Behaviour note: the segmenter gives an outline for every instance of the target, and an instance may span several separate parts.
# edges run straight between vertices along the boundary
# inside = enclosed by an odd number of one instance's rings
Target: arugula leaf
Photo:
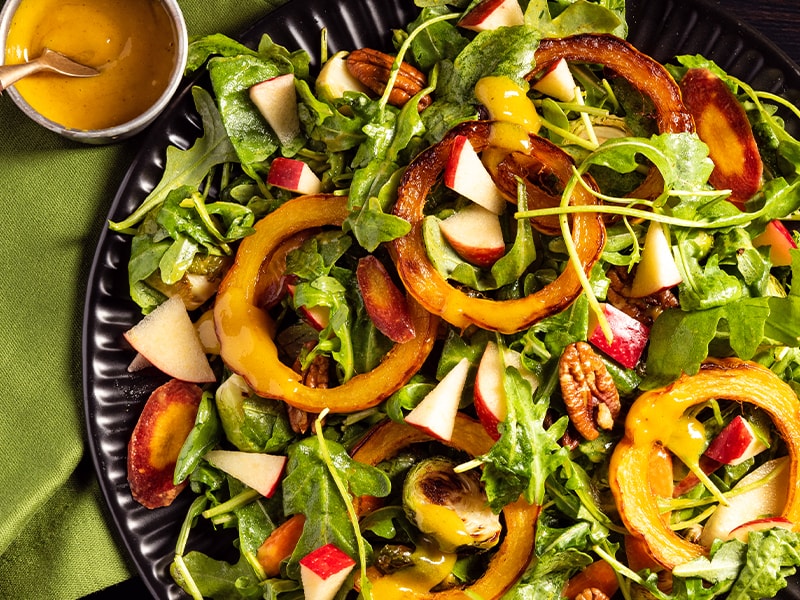
[[[786,577],[793,575],[800,564],[800,537],[797,533],[778,528],[761,532],[751,533],[748,539],[746,561],[728,596],[728,600],[746,600],[752,598],[771,598],[787,585]]]
[[[798,338],[781,331],[800,333],[787,317],[796,312],[800,306],[786,299],[765,297],[761,298],[745,298],[713,309],[687,311],[676,309],[665,310],[656,320],[651,330],[646,369],[646,376],[641,385],[641,389],[653,389],[669,383],[684,373],[691,375],[698,373],[701,362],[708,356],[709,346],[720,331],[726,332],[732,350],[741,358],[746,360],[752,358],[765,339],[776,339],[796,345]],[[720,330],[723,319],[727,325],[727,330]]]
[[[515,501],[522,495],[530,504],[542,504],[545,497],[545,481],[567,459],[567,450],[558,443],[567,426],[566,416],[548,428],[543,424],[549,404],[545,399],[533,403],[530,384],[522,377],[516,368],[510,367],[505,370],[504,385],[508,408],[508,415],[498,428],[502,436],[481,459],[485,465],[482,480],[485,485],[489,503],[493,510],[499,513],[505,505]]]
[[[238,157],[225,129],[213,99],[207,91],[199,87],[193,87],[192,92],[197,110],[202,119],[204,135],[196,140],[193,146],[185,151],[173,146],[168,147],[166,151],[166,164],[161,180],[131,215],[122,221],[109,223],[109,228],[114,231],[123,231],[131,228],[137,224],[154,208],[163,202],[173,189],[185,186],[197,189],[214,166],[228,162],[238,162]]]

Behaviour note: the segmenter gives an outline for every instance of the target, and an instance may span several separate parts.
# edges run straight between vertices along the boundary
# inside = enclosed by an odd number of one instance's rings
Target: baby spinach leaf
[[[533,0],[529,3],[525,13],[526,22],[539,28],[542,33],[542,37],[564,37],[572,34],[587,33],[608,33],[624,38],[627,34],[627,27],[624,17],[624,3],[592,2],[585,0],[577,0],[573,2],[562,3],[560,12],[551,10],[550,6],[560,4],[541,0]]]
[[[416,35],[411,44],[410,51],[417,65],[423,70],[427,70],[440,61],[447,59],[454,59],[470,41],[453,23],[446,21],[441,21],[431,24],[427,24],[423,31]],[[407,28],[409,33],[415,31],[422,25],[434,17],[447,14],[448,10],[443,3],[439,6],[431,6],[423,9],[418,18],[411,22]]]
[[[299,575],[297,561],[313,550],[327,543],[333,543],[352,557],[357,554],[356,535],[350,522],[346,506],[331,476],[322,454],[316,436],[305,439],[290,447],[288,454],[287,474],[283,482],[283,501],[285,514],[305,514],[308,518],[302,535],[293,553],[289,569],[296,579]],[[334,466],[353,496],[369,495],[384,497],[389,494],[391,486],[388,476],[379,469],[354,461],[340,444],[329,440],[326,444]]]
[[[453,61],[457,78],[453,83],[457,83],[457,89],[452,91],[457,95],[453,99],[474,98],[474,86],[480,78],[489,75],[507,76],[525,89],[529,86],[525,78],[535,63],[534,55],[539,43],[540,33],[535,27],[520,26],[516,27],[502,27],[492,30],[480,32]],[[452,97],[453,93],[447,95]]]
[[[191,576],[193,583],[201,593],[203,597],[216,598],[222,600],[256,600],[263,598],[263,590],[256,574],[244,555],[240,555],[238,562],[234,564],[212,558],[198,551],[191,551],[181,557],[181,561]],[[188,593],[187,582],[182,569],[177,568],[174,561],[170,569],[171,574],[175,581]]]
[[[204,391],[199,405],[194,425],[182,447],[177,460],[174,473],[174,482],[177,486],[186,479],[200,462],[203,456],[221,441],[222,433],[219,419],[214,404],[214,398],[212,394]]]
[[[260,82],[282,74],[275,64],[260,57],[247,54],[228,57],[216,57],[209,60],[208,69],[225,128],[243,166],[255,169],[278,149],[279,143],[276,136],[249,97],[249,88]]]
[[[185,70],[186,74],[190,74],[202,67],[211,56],[235,56],[245,54],[250,54],[255,56],[257,53],[251,49],[237,41],[223,34],[215,33],[192,40],[188,46],[187,63]]]

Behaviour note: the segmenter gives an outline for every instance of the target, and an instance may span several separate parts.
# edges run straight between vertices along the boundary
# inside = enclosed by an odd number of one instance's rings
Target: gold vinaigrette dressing
[[[137,117],[156,103],[168,85],[177,49],[177,34],[166,10],[158,0],[22,0],[11,22],[5,48],[5,64],[18,64],[39,56],[45,47],[58,51],[79,62],[98,69],[101,75],[90,78],[73,78],[44,73],[29,76],[15,84],[16,90],[34,109],[45,117],[68,128],[82,130],[103,129],[120,125]]]

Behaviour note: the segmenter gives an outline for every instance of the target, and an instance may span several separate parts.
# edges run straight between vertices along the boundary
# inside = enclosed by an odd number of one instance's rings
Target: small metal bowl
[[[173,26],[176,46],[174,56],[174,63],[165,89],[155,102],[145,111],[124,123],[100,129],[78,129],[67,127],[44,116],[34,109],[13,86],[4,91],[25,115],[41,126],[71,140],[87,144],[100,145],[113,143],[134,136],[142,131],[165,109],[181,83],[187,59],[188,49],[188,35],[185,21],[177,0],[159,0]],[[23,0],[7,0],[0,11],[0,65],[4,62],[8,35],[15,12]]]

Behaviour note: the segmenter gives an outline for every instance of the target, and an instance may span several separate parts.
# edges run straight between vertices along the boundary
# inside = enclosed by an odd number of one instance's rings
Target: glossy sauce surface
[[[58,51],[79,62],[99,69],[100,75],[90,78],[72,78],[42,72],[15,83],[16,89],[31,106],[48,119],[72,129],[102,129],[122,124],[142,114],[158,100],[168,85],[177,49],[177,35],[167,12],[159,0],[22,0],[11,22],[5,48],[5,63],[10,64],[22,63],[39,56],[45,47]]]

